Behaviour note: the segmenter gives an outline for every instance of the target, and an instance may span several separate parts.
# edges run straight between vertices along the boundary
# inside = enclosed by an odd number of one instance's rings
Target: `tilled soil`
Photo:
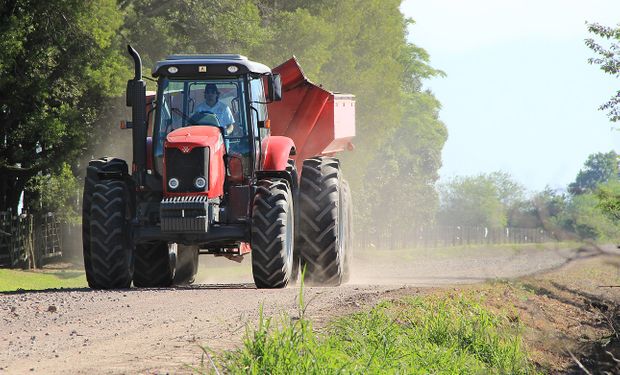
[[[30,373],[61,374],[177,373],[191,372],[188,367],[200,363],[202,344],[217,350],[229,349],[239,345],[247,327],[257,323],[261,306],[266,317],[298,316],[298,286],[277,290],[256,290],[251,282],[248,260],[237,266],[227,260],[201,257],[201,262],[208,264],[200,270],[197,279],[199,284],[185,288],[151,289],[133,289],[117,291],[93,291],[89,289],[57,290],[0,294],[0,374]],[[337,288],[305,288],[306,314],[319,326],[331,318],[371,305],[382,299],[428,292],[429,287],[477,282],[498,278],[511,278],[559,268],[573,260],[597,256],[602,252],[616,250],[592,248],[584,249],[480,249],[393,251],[367,251],[356,254],[351,283]],[[219,283],[206,283],[215,280]]]

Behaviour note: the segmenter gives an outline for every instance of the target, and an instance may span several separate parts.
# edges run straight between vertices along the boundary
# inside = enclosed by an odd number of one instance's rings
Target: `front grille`
[[[162,232],[193,233],[203,233],[208,231],[210,220],[214,215],[214,210],[217,211],[217,206],[215,207],[209,203],[207,197],[192,196],[194,197],[182,197],[164,198],[161,203],[160,208],[161,228]]]
[[[167,148],[165,155],[166,175],[167,181],[165,181],[167,192],[174,192],[182,193],[193,192],[203,192],[208,190],[209,154],[209,147],[195,147],[188,153],[184,153],[180,150],[176,148]],[[207,185],[204,189],[199,189],[194,186],[194,180],[201,176],[207,180]],[[167,184],[171,178],[176,178],[180,181],[177,189],[170,189]]]

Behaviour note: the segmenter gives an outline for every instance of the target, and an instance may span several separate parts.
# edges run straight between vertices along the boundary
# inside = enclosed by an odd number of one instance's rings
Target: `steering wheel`
[[[200,111],[193,114],[188,120],[189,125],[209,125],[221,127],[220,126],[219,120],[216,114],[211,111]]]

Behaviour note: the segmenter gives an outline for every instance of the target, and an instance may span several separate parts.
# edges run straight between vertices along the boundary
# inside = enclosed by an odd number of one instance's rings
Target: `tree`
[[[530,201],[533,207],[533,213],[537,219],[537,223],[536,227],[542,227],[548,230],[557,232],[561,230],[557,218],[565,211],[569,201],[567,194],[556,191],[547,186],[544,190],[535,194]]]
[[[299,60],[309,78],[322,84],[327,88],[356,95],[356,151],[339,155],[353,190],[358,228],[376,226],[380,223],[389,228],[402,227],[403,220],[411,224],[421,224],[431,221],[437,208],[437,196],[434,186],[438,176],[437,171],[441,165],[441,150],[447,138],[447,130],[438,118],[440,104],[432,94],[422,90],[422,80],[444,74],[429,65],[429,56],[423,49],[407,41],[407,28],[413,21],[404,17],[399,9],[400,1],[360,0],[359,1],[282,2],[276,6],[267,0],[267,23],[272,31],[271,38],[264,49],[255,52],[270,65],[278,64],[294,54]]]
[[[618,179],[618,154],[613,151],[606,153],[596,153],[589,155],[584,165],[584,168],[579,171],[574,182],[568,185],[568,190],[571,194],[576,195],[594,192],[599,184]]]
[[[476,176],[456,177],[447,183],[440,186],[440,198],[441,206],[439,214],[439,222],[448,225],[483,226],[492,227],[502,227],[507,225],[509,211],[522,201],[523,193],[525,189],[505,172],[495,172],[488,174],[480,174]]]
[[[596,23],[587,24],[588,31],[599,37],[611,42],[609,46],[605,47],[598,43],[592,38],[586,39],[585,43],[590,49],[599,56],[587,60],[591,64],[599,65],[601,70],[608,74],[615,76],[616,78],[620,77],[620,24],[616,28],[601,25]],[[602,110],[608,111],[607,115],[613,123],[620,120],[620,90],[605,103],[598,108]]]
[[[173,2],[164,0],[121,0],[119,5],[128,14],[122,31],[141,54],[145,67],[152,67],[154,63],[170,54],[213,53],[231,53],[248,54],[252,48],[262,48],[270,32],[269,29],[263,27],[259,7],[252,0],[220,0],[216,1],[178,0]]]
[[[613,220],[618,221],[620,220],[620,181],[616,180],[613,180],[606,183],[600,184],[597,190],[596,195],[599,201],[599,208],[609,217]]]
[[[619,238],[620,234],[620,227],[617,222],[604,212],[601,208],[601,202],[595,193],[587,193],[572,197],[564,212],[562,212],[556,220],[562,227],[575,233],[582,239],[603,240],[615,240]]]
[[[108,97],[120,95],[129,72],[125,59],[120,57],[118,32],[123,20],[114,0],[94,0],[86,2],[78,0],[56,1],[10,0],[0,3],[0,175],[0,211],[17,208],[19,197],[29,180],[38,174],[60,173],[65,162],[72,165],[86,148],[94,123],[101,115],[100,110]]]
[[[31,193],[32,198],[29,203],[31,207],[39,208],[43,210],[55,213],[57,218],[63,221],[76,224],[80,222],[80,216],[77,204],[78,200],[81,199],[81,190],[77,178],[75,177],[67,163],[63,163],[58,173],[50,175],[39,175],[32,178],[26,186],[26,190]]]

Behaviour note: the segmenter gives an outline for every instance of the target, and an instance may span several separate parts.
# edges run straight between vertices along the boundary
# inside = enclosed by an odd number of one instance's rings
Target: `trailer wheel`
[[[137,245],[134,254],[135,257],[134,266],[133,285],[137,287],[168,287],[172,285],[174,274],[174,265],[171,261],[168,249],[168,244],[164,241],[151,244]]]
[[[92,288],[101,289],[113,289],[130,287],[133,275],[133,249],[130,242],[129,233],[129,221],[131,216],[129,208],[128,190],[124,182],[116,180],[104,180],[95,185],[94,193],[92,197],[90,216],[90,259],[91,267],[89,279],[93,281]]]
[[[188,285],[193,283],[198,270],[199,258],[199,250],[198,246],[191,246],[177,245],[177,251],[174,281],[174,285]]]
[[[271,180],[260,180],[257,185],[257,191],[253,201],[252,212],[252,232],[251,236],[252,258],[252,270],[255,283],[258,288],[283,288],[289,283],[292,271],[294,246],[294,208],[293,198],[289,185],[285,180],[275,179]]]
[[[294,207],[298,207],[299,197],[299,177],[295,162],[293,159],[289,159],[287,164],[286,171],[290,173],[293,184],[291,187],[293,197]],[[293,255],[293,263],[291,275],[289,282],[294,283],[298,280],[301,270],[301,266],[299,252],[297,248],[294,248]],[[294,222],[299,224],[299,210],[294,210]],[[298,225],[294,227],[295,233],[298,229]],[[295,238],[298,234],[294,233]]]
[[[342,239],[344,242],[343,246],[344,250],[344,262],[342,283],[350,281],[351,271],[351,265],[353,257],[353,209],[350,187],[347,181],[343,179],[342,182],[341,196],[343,219],[344,223],[343,227],[346,235]]]
[[[90,215],[92,198],[96,184],[99,183],[98,172],[101,170],[112,170],[127,173],[127,165],[124,160],[113,158],[100,158],[102,159],[91,160],[88,165],[84,184],[82,204],[82,234],[83,258],[87,281],[89,285],[94,288],[96,287],[91,277],[92,274],[90,242]]]
[[[309,285],[324,286],[337,286],[342,283],[345,265],[345,239],[346,235],[342,199],[342,178],[338,159],[327,157],[315,157],[304,161],[300,185],[300,223],[296,244],[299,248],[302,267],[306,268],[305,276]]]

